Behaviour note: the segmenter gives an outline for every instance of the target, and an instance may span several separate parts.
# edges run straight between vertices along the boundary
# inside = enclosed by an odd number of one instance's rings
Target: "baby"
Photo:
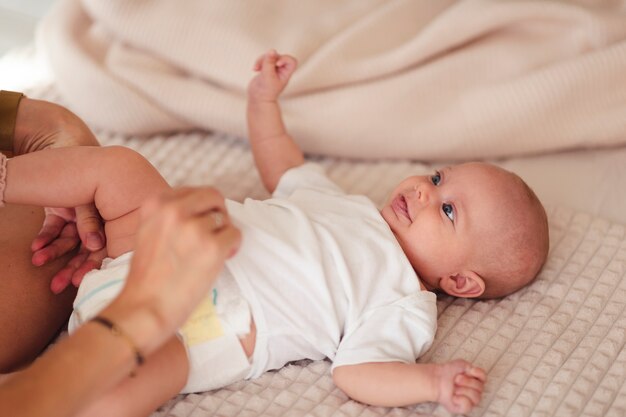
[[[545,211],[532,191],[516,175],[488,164],[472,163],[448,167],[429,176],[414,176],[401,181],[380,211],[364,196],[347,195],[325,176],[320,166],[305,162],[302,152],[286,132],[277,100],[297,66],[294,58],[271,51],[258,59],[254,67],[258,73],[248,86],[248,123],[250,144],[261,179],[273,198],[263,201],[247,199],[244,203],[226,201],[230,219],[242,230],[243,242],[236,256],[230,259],[207,300],[198,308],[176,338],[147,359],[134,378],[128,378],[84,411],[86,416],[146,414],[176,393],[215,389],[245,378],[253,378],[297,359],[332,359],[332,380],[354,400],[381,406],[400,406],[435,400],[454,413],[466,413],[479,403],[486,378],[484,371],[460,359],[439,365],[415,362],[431,345],[436,331],[436,290],[458,297],[479,298],[502,297],[532,282],[547,257],[548,233]],[[100,270],[87,275],[79,289],[70,323],[70,330],[96,315],[118,294],[128,270],[138,219],[138,209],[147,198],[169,187],[165,181],[141,155],[122,147],[96,148],[81,147],[46,150],[13,158],[7,162],[5,198],[7,202],[71,208],[94,200],[105,222],[109,258]]]

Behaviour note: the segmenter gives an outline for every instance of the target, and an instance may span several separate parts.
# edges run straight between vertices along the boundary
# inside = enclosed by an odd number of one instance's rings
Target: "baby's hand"
[[[453,413],[463,414],[467,413],[480,402],[486,379],[486,375],[484,371],[463,360],[455,360],[450,362],[439,365],[439,395],[437,400],[440,404],[444,405],[447,410]]]
[[[280,55],[273,49],[261,56],[256,62],[253,69],[258,73],[251,81],[248,88],[248,95],[250,99],[265,101],[275,101],[286,86],[290,78],[297,66],[297,60],[291,56],[287,55]]]

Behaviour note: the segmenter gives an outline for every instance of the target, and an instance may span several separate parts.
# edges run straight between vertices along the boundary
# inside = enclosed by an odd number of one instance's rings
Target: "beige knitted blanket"
[[[184,0],[62,0],[42,24],[39,38],[50,59],[57,84],[69,105],[94,126],[129,134],[143,134],[201,127],[245,137],[245,91],[255,57],[273,47],[296,56],[301,64],[282,100],[287,126],[305,151],[316,154],[370,158],[417,158],[423,160],[473,159],[530,154],[581,147],[594,147],[626,143],[626,1],[622,0],[506,0],[296,0]]]

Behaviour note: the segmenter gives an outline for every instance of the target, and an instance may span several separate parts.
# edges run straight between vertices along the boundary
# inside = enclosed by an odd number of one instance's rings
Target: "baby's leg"
[[[137,368],[135,377],[128,377],[106,394],[97,399],[89,406],[80,413],[80,417],[107,417],[114,416],[118,417],[148,415],[155,410],[162,404],[180,392],[186,382],[189,369],[185,348],[178,338],[174,337],[156,352],[146,359],[145,363]]]

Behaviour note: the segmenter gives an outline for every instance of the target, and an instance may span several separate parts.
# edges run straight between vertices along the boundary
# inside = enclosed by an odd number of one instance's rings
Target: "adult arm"
[[[270,193],[274,191],[281,177],[288,169],[299,166],[304,163],[303,153],[286,130],[282,118],[278,98],[297,66],[296,60],[292,57],[285,55],[279,55],[273,50],[259,58],[255,65],[254,70],[259,72],[249,85],[248,92],[247,118],[249,139],[256,166],[264,186]]]
[[[151,200],[142,207],[142,223],[127,283],[117,299],[100,314],[117,324],[132,340],[134,346],[146,356],[150,356],[171,337],[176,328],[180,326],[208,291],[226,259],[234,253],[240,241],[239,232],[225,219],[217,228],[213,217],[215,210],[225,213],[223,198],[215,191],[207,188],[195,189],[186,188],[173,191]],[[0,410],[11,410],[11,416],[73,416],[95,399],[125,378],[136,366],[134,352],[127,340],[113,334],[100,324],[89,322],[48,351],[29,368],[9,378],[0,388]]]

